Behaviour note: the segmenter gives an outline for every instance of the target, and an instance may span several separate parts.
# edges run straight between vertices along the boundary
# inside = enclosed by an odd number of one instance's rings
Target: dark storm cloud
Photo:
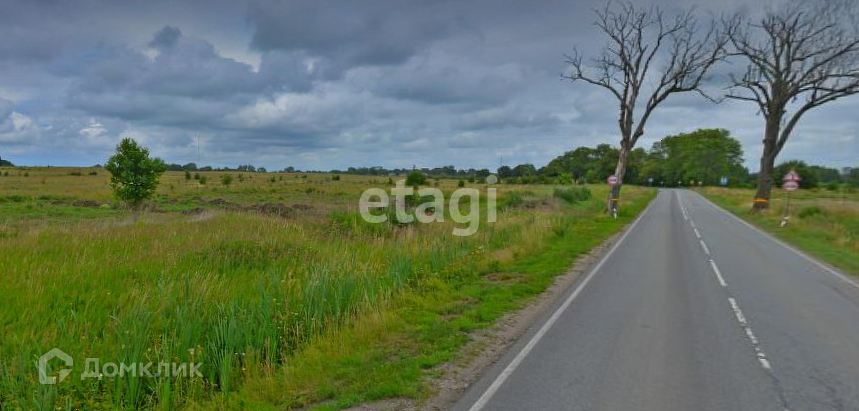
[[[323,169],[378,165],[407,167],[452,164],[463,167],[496,167],[502,155],[505,163],[542,163],[575,146],[617,142],[617,103],[601,90],[559,79],[565,68],[563,55],[578,45],[588,53],[604,42],[592,25],[592,8],[601,6],[602,0],[505,0],[433,1],[401,0],[271,1],[103,1],[47,2],[7,0],[0,8],[0,149],[31,163],[93,164],[103,162],[121,136],[133,136],[170,162],[195,161],[199,141],[202,164],[225,165],[252,163],[273,169],[294,166]],[[665,135],[707,127],[726,127],[744,142],[749,165],[755,165],[763,122],[753,106],[736,102],[718,105],[692,94],[670,98],[649,124],[640,145],[646,147]],[[859,97],[819,110],[802,123],[784,156],[849,165],[859,150],[859,120],[848,113],[857,109]],[[658,0],[672,8],[696,5],[705,13],[762,9],[757,3],[734,1]],[[723,67],[713,79],[713,90],[720,93],[719,78],[733,68]],[[837,141],[837,152],[823,148],[828,141]]]
[[[363,1],[338,0],[322,2],[302,2],[260,1],[251,3],[247,14],[248,20],[255,29],[251,42],[252,46],[263,51],[279,50],[290,51],[302,51],[312,55],[326,58],[345,68],[357,65],[387,65],[401,63],[429,45],[432,41],[448,37],[462,29],[457,17],[449,14],[444,1],[427,2],[387,0],[369,2]]]

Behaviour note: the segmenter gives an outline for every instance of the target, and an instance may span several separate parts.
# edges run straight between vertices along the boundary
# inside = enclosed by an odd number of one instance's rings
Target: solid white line
[[[701,237],[700,233],[697,228],[693,228],[694,231],[697,238],[700,239],[701,239]]]
[[[727,287],[727,284],[722,275],[718,267],[713,259],[709,260],[711,266],[719,282],[722,287]]]
[[[699,240],[700,244],[704,251],[708,256],[711,254],[710,251],[707,246],[703,241],[704,240]]]
[[[554,324],[562,314],[577,297],[594,276],[634,229],[648,211],[653,203],[657,200],[655,198],[632,224],[629,228],[606,254],[574,291],[543,325],[531,339],[497,377],[481,396],[469,409],[469,411],[477,411],[481,410],[497,391],[500,387],[515,370]]]
[[[774,242],[791,251],[827,272],[835,276],[846,283],[859,289],[859,283],[852,279],[799,250],[757,227],[745,221],[701,195],[698,196],[700,197],[716,209],[731,217],[740,223],[750,228]]]

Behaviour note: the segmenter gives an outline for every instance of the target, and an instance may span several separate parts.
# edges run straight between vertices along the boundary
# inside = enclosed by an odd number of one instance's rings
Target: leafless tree
[[[754,102],[765,120],[762,156],[753,211],[768,209],[773,182],[774,163],[802,116],[812,109],[840,98],[859,92],[859,29],[857,15],[859,4],[856,0],[829,0],[814,2],[795,1],[778,9],[770,10],[758,21],[752,22],[740,17],[727,24],[732,53],[743,58],[749,64],[742,77],[732,77],[733,88],[728,98]]]
[[[646,123],[658,106],[673,94],[696,91],[704,95],[701,86],[709,71],[726,56],[727,36],[712,22],[702,26],[692,9],[669,15],[656,6],[639,7],[630,2],[616,3],[608,2],[603,9],[595,10],[596,18],[595,24],[607,38],[598,56],[585,63],[579,50],[575,48],[566,60],[572,71],[562,76],[575,82],[582,82],[600,87],[609,92],[619,103],[620,154],[615,173],[619,180],[612,193],[612,197],[618,198],[630,154],[639,138],[644,134]]]

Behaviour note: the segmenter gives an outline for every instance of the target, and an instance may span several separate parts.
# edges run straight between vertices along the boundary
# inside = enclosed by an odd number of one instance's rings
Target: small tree
[[[408,174],[406,181],[406,186],[412,186],[427,185],[427,179],[425,175],[419,171],[413,171]]]
[[[222,185],[227,186],[228,186],[231,184],[233,179],[231,175],[227,174],[225,174],[221,176],[221,181]]]
[[[116,154],[109,159],[104,168],[111,173],[111,185],[116,196],[135,210],[135,216],[141,204],[153,195],[159,183],[159,178],[167,169],[166,165],[160,158],[150,158],[148,149],[140,146],[137,142],[130,138],[124,138],[116,148]]]

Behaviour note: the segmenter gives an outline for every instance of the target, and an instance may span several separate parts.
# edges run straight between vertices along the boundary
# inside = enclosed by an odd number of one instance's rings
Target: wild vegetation
[[[132,222],[131,211],[114,199],[107,172],[97,168],[12,168],[0,182],[0,294],[5,297],[0,319],[5,329],[0,349],[0,409],[339,409],[365,401],[392,397],[425,398],[433,392],[427,381],[441,363],[457,358],[471,331],[491,325],[502,313],[521,306],[567,269],[574,259],[607,238],[641,210],[653,193],[642,189],[630,190],[620,220],[605,217],[601,210],[606,188],[500,185],[498,223],[483,223],[475,236],[452,237],[452,223],[368,224],[357,215],[359,193],[372,186],[390,190],[392,179],[344,175],[338,181],[325,174],[225,172],[167,172],[138,222]],[[106,362],[202,362],[202,377],[184,378],[105,377],[80,380],[87,356]],[[58,385],[39,385],[34,359],[56,346],[75,358],[72,376]],[[457,179],[429,181],[448,195],[461,184]],[[233,176],[231,184],[203,184],[203,180],[223,182],[223,175]],[[462,184],[485,192],[486,184]]]

